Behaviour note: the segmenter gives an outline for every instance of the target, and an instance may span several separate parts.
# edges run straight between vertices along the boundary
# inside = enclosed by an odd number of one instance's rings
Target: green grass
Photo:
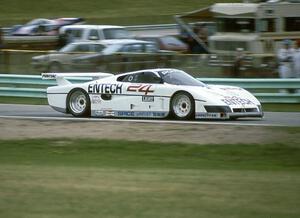
[[[290,146],[282,144],[272,145],[204,145],[136,142],[100,140],[80,140],[58,139],[54,140],[44,139],[44,140],[0,141],[0,217],[117,217],[230,217],[270,217],[275,218],[284,217],[295,218],[300,216],[300,210],[298,206],[300,199],[300,145]]]
[[[295,104],[283,103],[266,103],[262,104],[262,106],[264,111],[283,112],[300,112],[300,104],[294,103]]]
[[[91,0],[87,1],[75,0],[64,0],[66,1],[54,0],[41,1],[35,0],[2,0],[0,10],[0,24],[5,26],[10,25],[23,23],[35,18],[44,17],[42,18],[65,17],[85,17],[88,23],[101,24],[117,24],[121,25],[138,24],[172,23],[174,23],[173,15],[175,15],[205,7],[215,2],[211,0],[200,1],[196,0],[181,1],[183,0],[153,0],[155,1],[141,0],[137,1],[131,0]],[[220,2],[237,2],[237,0],[231,1],[228,0]]]
[[[160,168],[191,169],[211,169],[215,168],[219,169],[252,170],[263,170],[300,169],[300,149],[299,145],[292,146],[278,145],[213,145],[204,146],[177,144],[165,144],[142,142],[113,141],[107,140],[101,141],[84,139],[86,140],[32,140],[0,141],[0,154],[1,158],[0,163],[13,163],[17,164],[50,165],[96,167],[119,167],[130,168],[134,167],[143,168]]]
[[[48,104],[47,99],[43,98],[39,98],[21,97],[12,97],[0,96],[0,103],[13,104],[23,104],[40,105],[46,105]]]

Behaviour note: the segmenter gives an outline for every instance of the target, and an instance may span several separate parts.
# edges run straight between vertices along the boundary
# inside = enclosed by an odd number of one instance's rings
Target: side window
[[[158,76],[152,72],[142,72],[140,73],[131,74],[124,76],[120,77],[116,80],[118,81],[134,83],[147,83],[158,84],[162,82],[162,79]]]
[[[72,31],[71,29],[71,34],[74,39],[80,39],[82,36],[82,30],[80,29],[73,29]]]
[[[123,76],[118,78],[117,81],[128,82],[135,83],[137,79],[137,75],[139,74],[128,74],[130,75]]]
[[[161,78],[157,76],[157,75],[152,72],[143,72],[138,74],[137,75],[136,82],[139,83],[151,83],[158,84],[162,82]]]
[[[145,52],[150,53],[154,53],[158,51],[158,50],[155,44],[145,44]]]
[[[90,30],[88,38],[91,40],[99,40],[99,34],[97,30],[95,29],[91,29],[93,30]]]
[[[77,51],[80,52],[89,52],[89,44],[81,44],[77,46]]]
[[[285,31],[300,31],[300,17],[286,17],[285,20]]]
[[[100,52],[106,47],[104,45],[98,44],[94,44],[90,46],[92,46],[92,51],[99,52]]]
[[[143,45],[139,44],[131,44],[129,45],[125,45],[121,50],[121,52],[126,52],[139,53],[143,52]]]
[[[63,52],[78,52],[79,46],[80,45],[72,44],[68,44],[71,46],[68,48],[71,48]]]
[[[134,52],[139,53],[143,52],[143,45],[141,44],[133,44],[131,48],[131,52]]]
[[[260,31],[263,32],[272,32],[276,31],[276,20],[272,18],[264,18],[266,19],[261,19],[259,23],[260,27]]]
[[[127,45],[123,46],[120,50],[122,52],[130,52],[131,48],[131,45]]]
[[[103,29],[103,34],[105,39],[125,39],[132,38],[128,31],[126,29],[120,28],[106,28],[108,29]]]

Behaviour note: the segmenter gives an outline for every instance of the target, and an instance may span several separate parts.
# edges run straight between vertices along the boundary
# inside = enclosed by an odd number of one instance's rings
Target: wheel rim
[[[191,101],[189,97],[183,94],[182,94],[175,96],[173,102],[173,110],[176,116],[180,117],[184,117],[188,116],[191,111],[192,107],[192,105]]]
[[[80,91],[75,91],[75,92],[71,94],[69,102],[70,106],[70,109],[75,113],[79,114],[84,112],[86,107],[87,107],[87,99],[85,95]]]

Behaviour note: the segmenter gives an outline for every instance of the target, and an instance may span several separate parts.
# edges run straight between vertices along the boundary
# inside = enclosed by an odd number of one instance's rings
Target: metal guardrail
[[[196,78],[207,84],[225,85],[229,85],[238,86],[244,88],[248,90],[254,90],[254,95],[263,103],[300,103],[300,93],[282,93],[278,91],[282,89],[291,90],[300,89],[300,79],[243,79],[221,78]],[[46,87],[56,85],[56,80],[42,80],[41,76],[31,75],[20,75],[4,74],[0,74],[0,96],[23,97],[46,98]],[[93,78],[85,77],[87,78],[80,78],[71,77],[67,78],[73,83],[80,83],[89,81]],[[263,90],[263,92],[258,92],[259,90]]]

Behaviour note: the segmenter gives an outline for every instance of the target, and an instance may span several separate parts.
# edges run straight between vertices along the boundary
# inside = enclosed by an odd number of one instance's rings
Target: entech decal
[[[122,94],[122,84],[89,84],[88,89],[88,93],[92,93],[111,94]]]

